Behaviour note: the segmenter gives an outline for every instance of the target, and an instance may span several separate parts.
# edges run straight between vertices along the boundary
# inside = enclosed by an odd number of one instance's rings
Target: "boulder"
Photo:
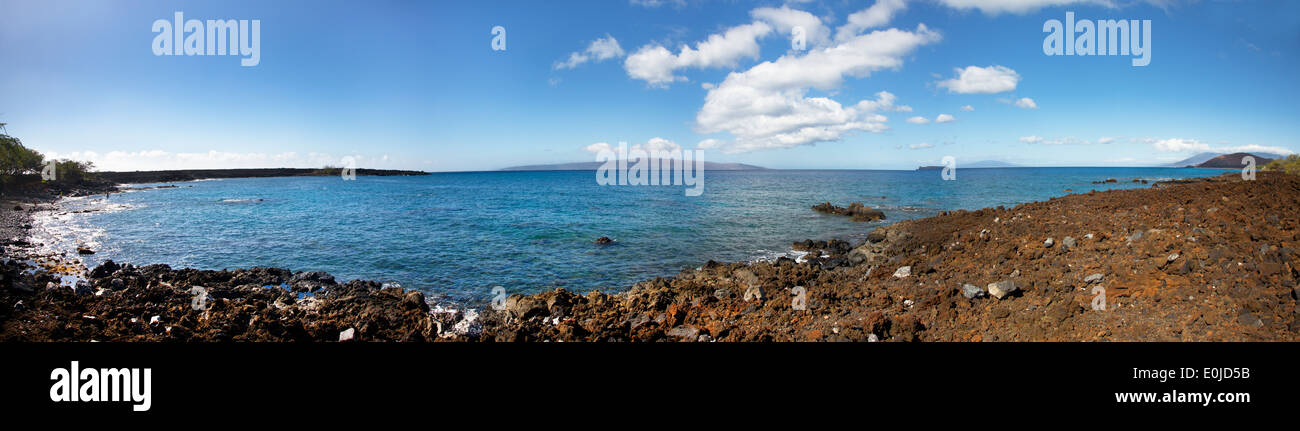
[[[110,259],[97,266],[90,273],[91,278],[102,278],[107,277],[118,271],[121,267]]]
[[[413,290],[406,293],[402,301],[404,307],[412,309],[418,309],[428,313],[429,307],[422,292]]]

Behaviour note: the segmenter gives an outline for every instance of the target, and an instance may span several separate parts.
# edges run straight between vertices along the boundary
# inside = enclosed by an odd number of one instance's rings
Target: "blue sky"
[[[1300,1],[957,0],[797,1],[652,0],[571,2],[105,2],[4,0],[0,17],[0,121],[29,146],[49,155],[91,160],[105,170],[337,165],[352,156],[359,166],[447,171],[496,169],[512,165],[595,160],[589,149],[604,142],[703,148],[707,159],[782,168],[909,169],[954,155],[960,163],[991,159],[1044,166],[1118,166],[1169,163],[1203,151],[1299,151]],[[171,20],[177,10],[188,19],[260,19],[260,64],[243,68],[237,56],[157,56],[152,52],[154,20]],[[1047,56],[1043,51],[1045,20],[1064,20],[1068,10],[1081,19],[1151,20],[1151,64],[1134,68],[1128,56]],[[493,26],[506,28],[506,50],[493,51]],[[792,50],[793,24],[804,29],[806,50]]]

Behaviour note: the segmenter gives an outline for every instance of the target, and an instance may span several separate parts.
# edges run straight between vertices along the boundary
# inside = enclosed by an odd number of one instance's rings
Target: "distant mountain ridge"
[[[957,169],[970,168],[1001,168],[1022,167],[1022,166],[1006,162],[991,160],[985,160],[966,164],[958,163],[956,167]],[[945,166],[939,165],[918,166],[917,170],[939,170],[945,168]]]
[[[502,171],[562,171],[567,170],[590,171],[595,171],[606,162],[575,162],[573,163],[545,164],[517,166],[500,169]],[[729,171],[760,170],[766,170],[767,168],[752,165],[737,163],[728,163],[712,162],[704,161],[704,170]],[[669,162],[665,161],[662,166],[669,167]]]
[[[1163,165],[1163,167],[1186,167],[1191,166],[1195,167],[1217,157],[1225,155],[1227,153],[1202,152],[1180,161]],[[1284,157],[1278,154],[1260,152],[1258,153],[1249,153],[1258,159],[1265,158],[1272,160]]]
[[[1275,159],[1281,156],[1271,158],[1249,153],[1233,153],[1218,156],[1196,165],[1197,168],[1240,168],[1244,166],[1242,162],[1243,158],[1249,156],[1255,158],[1255,163],[1257,168],[1261,167]]]

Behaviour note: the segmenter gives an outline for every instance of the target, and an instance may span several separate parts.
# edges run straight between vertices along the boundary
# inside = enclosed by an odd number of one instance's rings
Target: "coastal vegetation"
[[[1293,154],[1286,157],[1271,161],[1262,168],[1265,171],[1273,171],[1282,172],[1294,175],[1300,175],[1300,154]]]
[[[51,181],[63,184],[76,185],[92,179],[94,175],[90,172],[93,167],[92,163],[64,159],[48,160],[39,152],[24,146],[19,138],[10,135],[4,129],[5,123],[0,123],[0,159],[0,185],[6,193],[15,188],[45,182],[41,174],[49,165],[55,174]]]

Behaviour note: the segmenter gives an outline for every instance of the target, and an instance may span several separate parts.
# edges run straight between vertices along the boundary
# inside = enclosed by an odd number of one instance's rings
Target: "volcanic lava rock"
[[[881,220],[886,218],[883,212],[873,208],[867,207],[860,202],[851,202],[848,208],[839,207],[834,205],[829,202],[813,205],[812,209],[818,212],[835,215],[848,216],[855,222],[864,222],[876,220]]]

